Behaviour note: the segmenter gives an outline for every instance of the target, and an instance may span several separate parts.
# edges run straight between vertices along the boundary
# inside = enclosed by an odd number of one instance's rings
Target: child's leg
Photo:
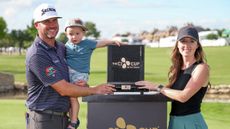
[[[79,124],[78,115],[80,106],[77,98],[72,97],[70,98],[71,106],[69,113],[70,120],[71,124],[69,124],[68,129],[74,129],[76,128],[72,126],[79,126]]]
[[[79,106],[80,108],[79,104],[78,99],[73,97],[70,98],[71,104],[70,116],[71,122],[76,122],[77,120],[78,115],[79,111]]]
[[[71,107],[69,113],[71,122],[68,127],[68,129],[75,129],[72,127],[78,127],[80,123],[79,119],[78,118],[79,111],[80,107],[80,105],[77,98],[73,98],[71,97],[70,99],[71,103]],[[87,82],[88,78],[88,73],[81,73],[77,71],[72,69],[69,67],[70,78],[70,82],[74,84],[78,85],[78,81],[81,80],[83,80]]]
[[[71,121],[69,122],[73,123],[77,123],[77,120],[79,123],[78,118],[79,108],[80,106],[77,98],[75,98],[71,97],[70,99],[71,107],[69,111],[69,116]],[[79,79],[79,72],[78,72],[75,70],[69,67],[69,75],[70,81],[72,84],[76,84]]]

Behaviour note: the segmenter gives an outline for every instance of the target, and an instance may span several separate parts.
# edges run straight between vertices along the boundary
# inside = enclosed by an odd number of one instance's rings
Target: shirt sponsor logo
[[[56,69],[55,71],[54,67],[50,66],[45,69],[46,75],[46,76],[51,77],[55,77],[56,75]]]

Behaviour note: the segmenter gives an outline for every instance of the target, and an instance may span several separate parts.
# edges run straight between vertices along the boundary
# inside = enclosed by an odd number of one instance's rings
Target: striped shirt
[[[69,97],[64,97],[62,96],[51,87],[51,85],[59,81],[65,79],[63,80],[69,81],[67,64],[65,58],[65,48],[64,44],[56,42],[55,47],[52,47],[47,44],[38,37],[37,36],[34,42],[30,47],[27,52],[26,57],[26,74],[28,85],[28,97],[26,101],[26,104],[27,108],[33,111],[38,111],[49,110],[61,112],[67,112],[69,109],[70,105],[69,101]]]

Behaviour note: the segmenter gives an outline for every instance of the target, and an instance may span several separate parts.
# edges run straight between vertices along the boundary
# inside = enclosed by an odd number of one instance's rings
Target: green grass
[[[0,110],[1,114],[0,119],[1,123],[0,125],[0,129],[25,129],[25,125],[26,126],[24,117],[26,109],[24,105],[25,104],[25,100],[13,100],[1,99],[0,102]],[[229,117],[230,111],[230,103],[206,103],[206,102],[202,104],[202,113],[208,125],[209,129],[229,129],[230,125],[230,121]],[[85,103],[81,103],[80,117],[81,124],[79,128],[80,129],[86,129],[86,124],[87,104]],[[169,107],[168,110],[170,109]]]
[[[208,125],[209,129],[229,129],[230,125],[230,103],[203,103],[202,106],[202,113]]]
[[[158,83],[166,84],[168,80],[167,79],[167,74],[171,63],[170,60],[171,48],[146,48],[145,51],[145,80],[150,80],[155,82]],[[230,84],[230,70],[229,65],[230,67],[230,61],[229,57],[230,53],[230,46],[225,46],[227,47],[205,47],[204,50],[206,54],[206,58],[210,67],[210,78],[212,85],[226,84]],[[90,84],[97,84],[102,82],[106,82],[107,75],[106,70],[107,72],[107,52],[105,48],[101,48],[103,49],[97,49],[94,53],[91,60],[91,67]]]
[[[145,51],[145,80],[150,80],[155,82],[158,83],[166,84],[168,80],[167,79],[168,70],[171,63],[170,60],[171,48],[146,48]],[[204,50],[206,54],[206,58],[210,67],[210,78],[212,85],[226,84],[230,84],[230,70],[229,68],[230,64],[230,60],[228,56],[230,55],[230,46],[225,46],[227,47],[204,47]],[[106,82],[107,60],[107,52],[105,48],[101,48],[103,49],[97,49],[94,53],[92,57],[91,63],[91,67],[90,84],[95,84],[103,82]]]
[[[170,65],[170,56],[171,48],[145,48],[145,80],[150,80],[158,83],[167,84],[167,75],[168,69]],[[224,84],[230,84],[230,68],[229,70],[230,62],[229,56],[230,54],[230,45],[225,47],[206,47],[204,48],[206,55],[207,59],[211,69],[210,73],[210,80],[213,85]],[[107,68],[107,48],[99,48],[101,49],[96,49],[92,56],[91,63],[91,71],[89,83],[93,85],[107,81],[107,72],[106,74]],[[25,55],[20,56],[16,56],[0,55],[0,71],[3,72],[11,73],[15,75],[15,80],[18,82],[26,82],[25,73]]]
[[[0,125],[0,129],[24,129],[26,128],[25,117],[26,108],[25,105],[25,100],[11,99],[0,99],[0,119],[1,123]],[[81,123],[79,129],[86,129],[86,122],[87,104],[85,103],[81,103],[81,110],[79,116]]]
[[[25,109],[26,111],[24,104],[25,104],[25,100],[0,100],[0,110],[1,114],[0,119],[1,123],[0,125],[0,129],[25,129],[25,118],[24,120],[25,113]]]
[[[229,69],[230,63],[230,57],[229,59],[230,53],[230,46],[226,47],[205,47],[204,50],[205,50],[207,59],[211,69],[211,79],[210,77],[211,83],[216,84],[230,84],[230,67]]]
[[[150,80],[158,83],[167,84],[167,75],[168,69],[170,65],[170,56],[171,48],[145,48],[145,80]],[[226,47],[205,47],[206,56],[211,69],[210,80],[213,85],[224,84],[230,84],[230,70],[229,68],[230,64],[230,60],[228,56],[230,55],[230,46]],[[25,127],[24,112],[25,114],[25,100],[0,100],[0,110],[1,114],[0,119],[1,123],[0,125],[0,129],[24,129]],[[220,103],[203,103],[202,110],[205,119],[209,126],[209,129],[228,129],[230,126],[229,113],[230,115],[230,104]],[[96,50],[93,55],[91,61],[91,71],[89,83],[91,85],[93,85],[106,82],[107,74],[107,48],[102,48]],[[25,75],[25,55],[19,56],[13,55],[15,56],[0,55],[0,72],[5,72],[14,74],[16,82],[26,82]],[[79,129],[86,129],[86,123],[87,103],[81,103],[80,116],[81,124]]]
[[[24,55],[18,56],[20,55],[11,55],[13,56],[5,55],[0,55],[0,72],[2,72],[14,74],[15,78],[16,81],[19,82],[26,82],[25,73],[25,57]]]

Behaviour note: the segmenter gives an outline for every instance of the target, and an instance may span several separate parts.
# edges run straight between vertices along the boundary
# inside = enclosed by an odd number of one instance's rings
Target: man
[[[104,84],[93,87],[82,87],[86,83],[82,82],[78,83],[79,87],[68,82],[69,81],[68,74],[68,70],[65,58],[65,49],[64,44],[57,42],[55,38],[59,30],[58,18],[62,18],[57,15],[55,7],[51,5],[47,4],[41,4],[35,9],[34,14],[34,25],[38,32],[38,34],[33,43],[28,50],[26,56],[26,74],[28,85],[28,97],[26,103],[28,109],[27,118],[27,129],[67,129],[68,119],[66,115],[69,109],[70,105],[69,101],[69,97],[74,97],[85,96],[95,94],[108,94],[114,91],[114,87]]]

